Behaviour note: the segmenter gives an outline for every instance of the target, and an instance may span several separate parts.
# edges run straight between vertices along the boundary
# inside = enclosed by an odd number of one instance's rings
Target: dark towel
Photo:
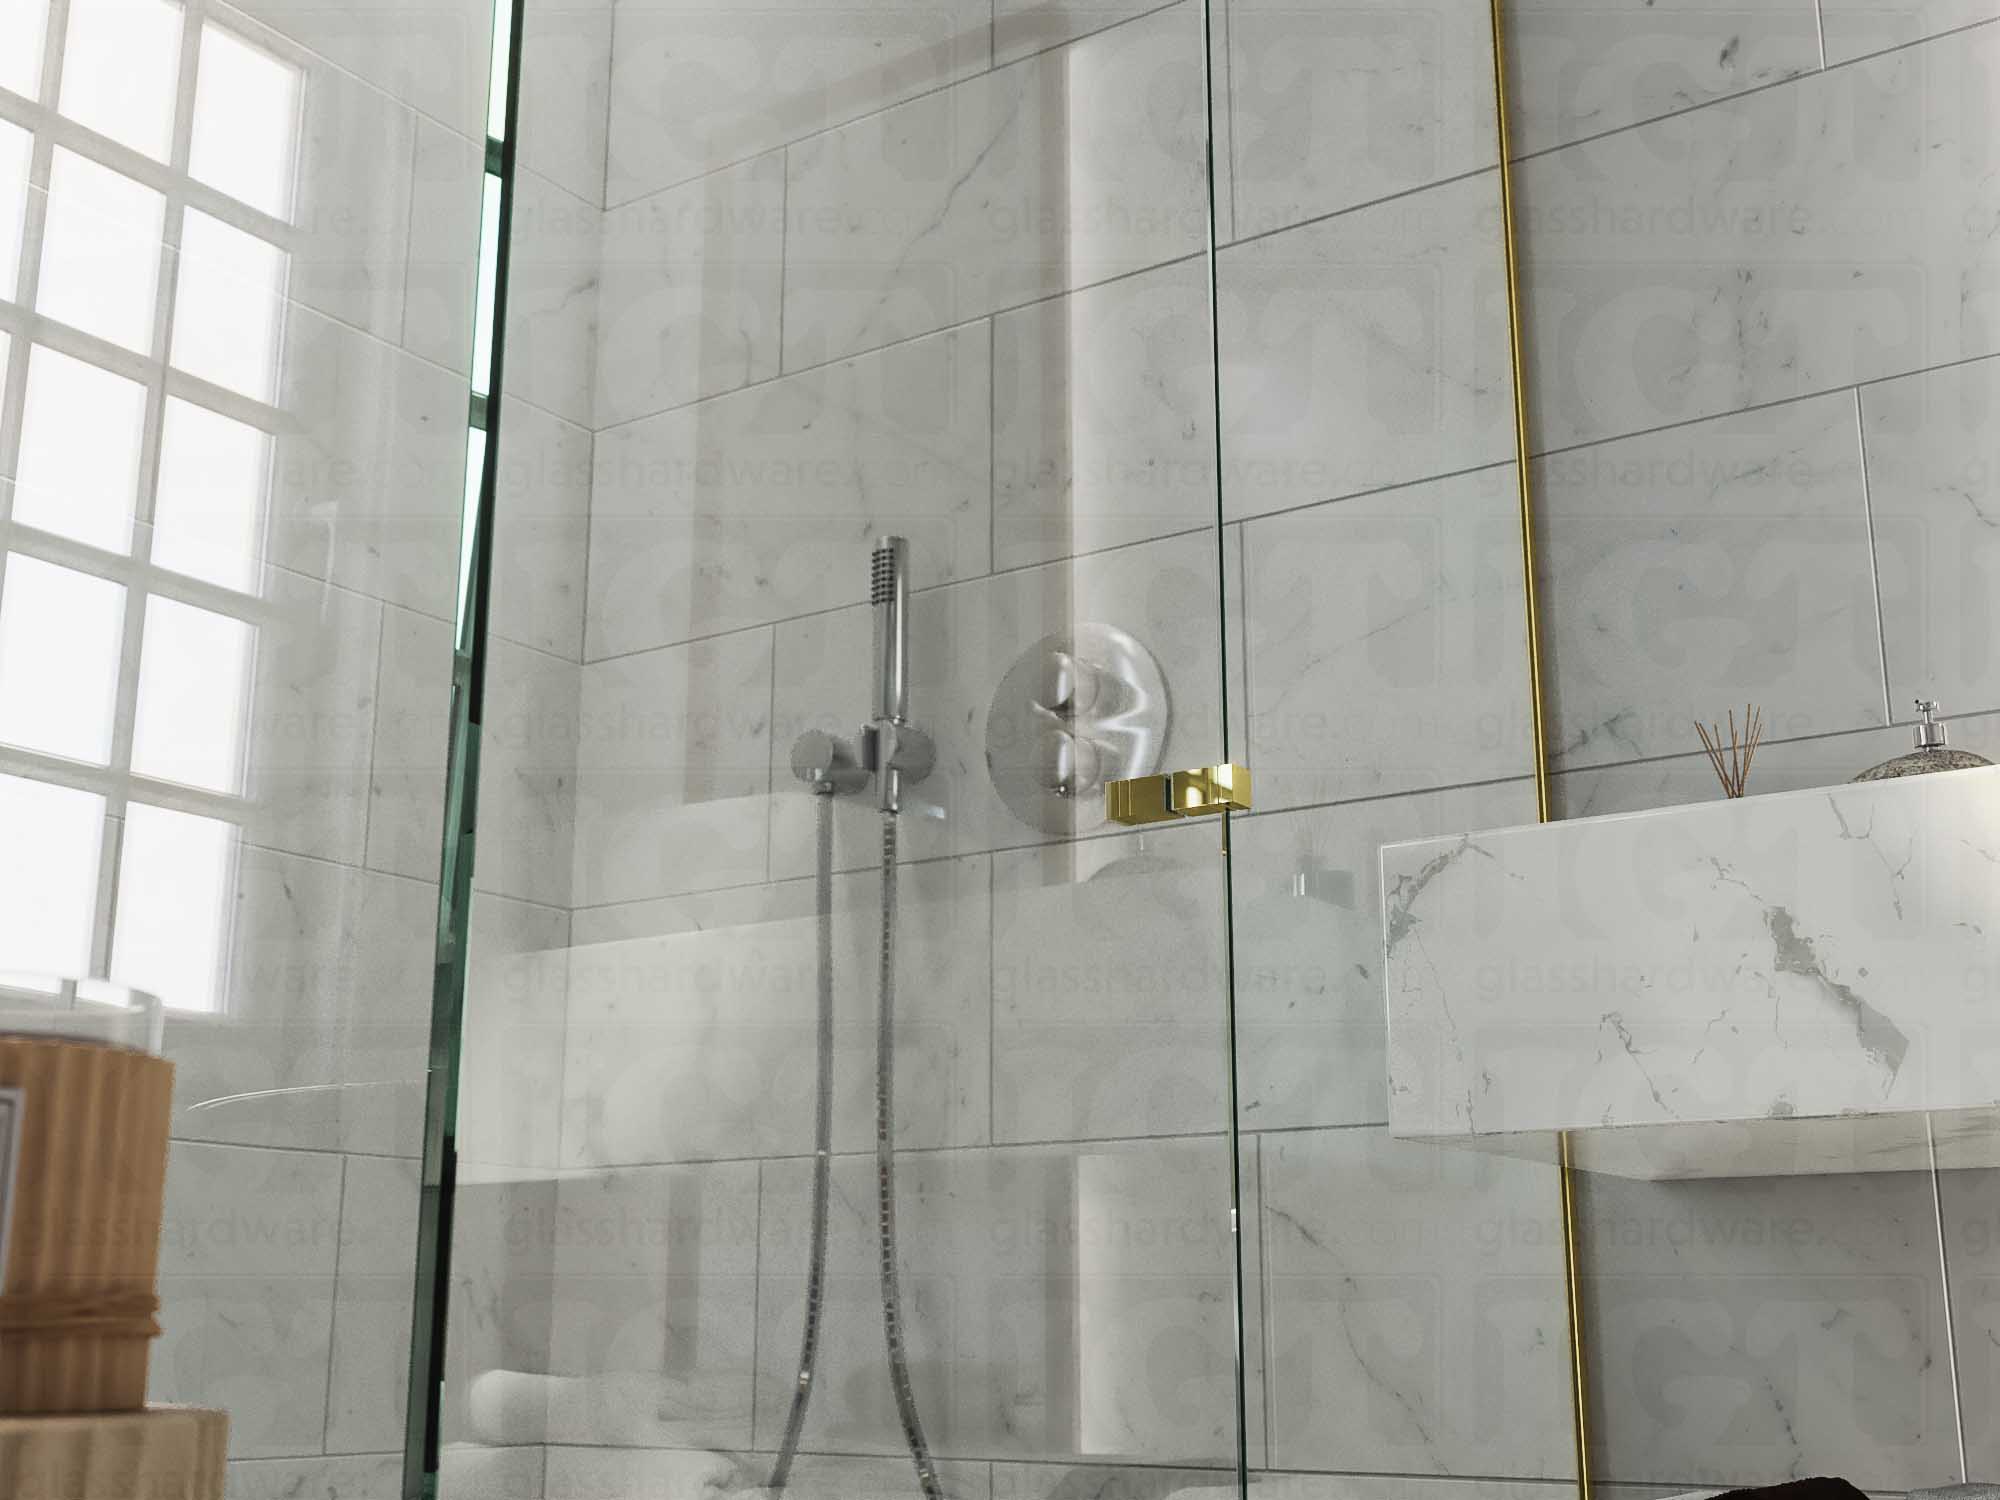
[[[1843,1479],[1826,1477],[1815,1477],[1769,1486],[1738,1489],[1726,1492],[1715,1500],[1868,1500],[1862,1491]]]

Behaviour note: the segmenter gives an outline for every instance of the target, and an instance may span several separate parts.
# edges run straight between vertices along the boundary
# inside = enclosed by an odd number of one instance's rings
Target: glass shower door
[[[796,1496],[1041,1496],[1235,1489],[1244,1452],[1237,1230],[1233,1168],[1224,820],[1201,816],[1127,828],[1106,817],[1108,784],[1227,763],[1224,602],[1241,562],[1219,519],[1213,319],[1210,18],[1201,2],[744,5],[618,6],[600,167],[544,94],[522,104],[502,438],[528,451],[499,510],[463,1090],[454,1305],[442,1434],[497,1485],[539,1468],[551,1497],[785,1489]],[[509,531],[550,543],[540,589],[504,573]],[[549,571],[557,540],[582,534],[567,572]],[[595,299],[587,337],[566,320],[580,297]]]

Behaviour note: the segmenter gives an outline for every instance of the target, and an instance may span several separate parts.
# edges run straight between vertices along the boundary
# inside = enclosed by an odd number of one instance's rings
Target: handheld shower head
[[[889,536],[878,540],[871,557],[871,598],[874,609],[875,719],[879,722],[904,723],[908,715],[908,545],[903,537]]]

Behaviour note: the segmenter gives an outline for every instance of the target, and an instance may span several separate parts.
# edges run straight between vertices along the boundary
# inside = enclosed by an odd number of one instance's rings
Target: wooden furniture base
[[[188,1407],[159,1406],[127,1413],[0,1417],[0,1496],[8,1500],[223,1500],[228,1427],[226,1412]]]

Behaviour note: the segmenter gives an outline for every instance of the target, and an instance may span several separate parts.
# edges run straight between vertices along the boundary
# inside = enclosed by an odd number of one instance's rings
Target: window
[[[70,0],[52,34],[44,0],[0,0],[0,361],[25,362],[25,379],[0,385],[0,816],[33,857],[0,869],[0,970],[79,976],[108,972],[184,1011],[215,1011],[224,995],[256,659],[277,385],[306,73],[282,48],[215,21],[194,22],[178,0]]]

